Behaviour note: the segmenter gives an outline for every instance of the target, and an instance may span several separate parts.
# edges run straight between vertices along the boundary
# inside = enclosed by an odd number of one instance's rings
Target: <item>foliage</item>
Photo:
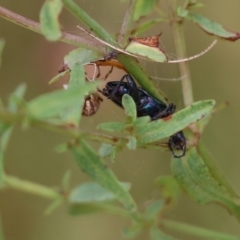
[[[214,110],[215,100],[204,100],[197,102],[193,102],[192,89],[187,92],[183,92],[185,108],[168,118],[150,122],[149,116],[137,118],[135,102],[129,95],[124,95],[122,103],[124,107],[126,118],[124,122],[99,123],[98,130],[108,132],[104,134],[97,131],[87,132],[80,128],[81,113],[87,95],[96,93],[99,81],[85,81],[84,65],[95,63],[100,59],[105,59],[112,49],[116,49],[116,59],[122,67],[131,74],[142,87],[152,95],[166,102],[165,96],[156,88],[147,73],[143,71],[136,58],[160,62],[169,61],[163,51],[156,46],[151,46],[137,42],[126,45],[131,33],[141,33],[158,24],[164,22],[171,23],[177,52],[183,59],[178,62],[188,70],[188,65],[184,51],[185,45],[182,30],[184,21],[190,21],[206,32],[222,39],[234,41],[240,38],[239,33],[227,31],[220,24],[192,11],[203,6],[199,1],[187,0],[182,5],[176,1],[169,1],[170,10],[165,12],[161,10],[161,6],[157,0],[146,1],[138,0],[131,1],[119,35],[116,39],[85,12],[72,0],[46,0],[40,12],[40,27],[27,20],[19,20],[17,14],[9,15],[0,11],[0,15],[20,25],[41,33],[50,41],[62,41],[79,47],[64,56],[64,70],[50,82],[52,83],[65,74],[70,74],[68,89],[56,91],[39,96],[28,102],[24,101],[25,85],[20,85],[11,95],[7,106],[0,105],[0,187],[11,187],[51,199],[54,203],[47,209],[48,213],[63,203],[67,201],[70,214],[86,214],[103,211],[129,218],[132,222],[132,226],[124,230],[124,236],[129,237],[136,237],[143,229],[147,228],[151,239],[176,239],[162,232],[162,226],[196,236],[214,239],[240,239],[237,237],[161,218],[165,209],[176,204],[181,187],[194,200],[201,204],[212,203],[219,203],[240,221],[240,199],[224,177],[207,152],[203,143],[199,142],[203,130]],[[95,182],[83,183],[73,189],[67,189],[69,178],[67,174],[63,181],[62,193],[41,185],[15,178],[4,171],[5,150],[14,127],[19,124],[26,128],[40,128],[69,136],[69,142],[58,146],[59,150],[72,152],[74,158],[80,169]],[[152,203],[142,214],[137,208],[136,204],[129,191],[130,183],[121,183],[106,163],[104,158],[110,156],[113,161],[116,157],[118,152],[124,149],[135,150],[139,148],[161,148],[159,141],[168,137],[187,127],[188,150],[185,157],[178,159],[172,158],[171,163],[173,176],[162,176],[156,181],[156,185],[162,188],[162,198]],[[93,32],[87,33],[94,38],[90,41],[63,33],[60,26],[59,16],[63,8],[67,9]],[[89,141],[96,141],[102,144],[98,153],[90,145]],[[191,81],[188,76],[181,80],[186,83]],[[3,48],[4,41],[0,40],[0,52]],[[158,17],[151,17],[156,10]],[[184,77],[187,72],[180,72]],[[114,133],[122,133],[121,137]],[[122,203],[121,208],[116,202]]]

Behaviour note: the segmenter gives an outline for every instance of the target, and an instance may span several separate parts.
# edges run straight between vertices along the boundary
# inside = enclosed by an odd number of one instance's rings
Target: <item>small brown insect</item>
[[[82,114],[84,116],[90,116],[96,113],[98,110],[100,106],[100,102],[104,101],[103,100],[98,94],[99,93],[93,93],[89,95],[85,98],[85,102],[83,107]]]

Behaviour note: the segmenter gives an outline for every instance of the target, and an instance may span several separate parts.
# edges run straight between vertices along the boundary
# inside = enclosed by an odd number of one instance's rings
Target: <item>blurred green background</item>
[[[190,62],[195,101],[205,99],[215,99],[219,105],[227,100],[231,105],[214,116],[204,133],[203,138],[208,148],[212,153],[216,161],[235,188],[240,194],[240,139],[240,41],[235,42],[219,41],[213,49],[202,57]],[[24,193],[6,189],[0,192],[0,210],[4,232],[7,240],[63,240],[68,239],[75,240],[79,239],[90,240],[101,239],[108,240],[117,240],[124,239],[121,234],[121,229],[130,223],[124,219],[106,214],[97,214],[80,217],[73,217],[68,214],[65,205],[59,208],[49,216],[45,216],[43,212],[49,205],[51,201]],[[3,61],[0,73],[0,96],[5,102],[10,93],[22,82],[26,82],[29,87],[25,98],[28,100],[42,93],[56,89],[61,88],[62,82],[49,86],[48,81],[55,76],[64,56],[72,47],[62,43],[49,43],[41,36],[0,18],[0,36],[6,40],[6,44],[3,54]],[[15,128],[6,156],[6,169],[8,173],[35,182],[52,187],[60,185],[62,177],[69,168],[73,175],[71,186],[89,180],[79,169],[70,154],[58,154],[54,152],[54,146],[67,140],[56,135],[38,129],[24,131]],[[141,150],[137,151],[124,151],[118,155],[115,163],[109,165],[121,181],[127,181],[133,183],[131,192],[140,209],[144,209],[148,203],[156,198],[158,194],[153,182],[157,176],[170,174],[170,153],[161,153],[160,151]],[[217,205],[200,206],[182,193],[179,203],[169,214],[169,218],[228,233],[240,235],[240,227],[237,221],[224,209]],[[111,33],[115,33],[119,31],[128,4],[126,2],[107,0],[75,0],[81,7]],[[201,1],[207,5],[198,11],[211,19],[223,24],[227,29],[240,32],[240,2],[236,0],[217,0],[213,1]],[[94,130],[97,124],[102,121],[120,120],[124,118],[123,111],[105,99],[96,115],[82,120],[82,128]],[[213,37],[207,35],[194,25],[187,22],[185,28],[188,56],[196,54],[203,50],[213,41]],[[40,9],[44,1],[36,0],[17,1],[13,0],[0,0],[0,5],[33,20],[38,21]],[[160,64],[143,62],[143,66],[150,75],[162,78],[179,78],[177,64]],[[179,109],[183,107],[180,82],[156,80],[157,84],[165,93],[172,102],[176,103]],[[156,34],[162,31],[161,43],[167,53],[173,56],[175,52],[171,31],[168,25],[163,25],[150,31],[149,34]],[[67,32],[84,36],[76,27],[80,23],[65,10],[61,16],[62,27]],[[123,73],[115,69],[109,80],[119,80]],[[181,239],[189,240],[194,238],[176,233],[170,233]],[[136,239],[147,239],[146,233]],[[109,68],[102,68],[102,75]]]

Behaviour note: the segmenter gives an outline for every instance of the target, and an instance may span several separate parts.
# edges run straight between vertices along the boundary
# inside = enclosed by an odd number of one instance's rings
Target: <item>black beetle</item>
[[[110,99],[117,105],[123,109],[122,102],[122,98],[124,94],[128,94],[132,97],[136,104],[137,112],[137,116],[139,117],[148,115],[153,121],[158,119],[167,117],[172,114],[173,114],[177,107],[172,103],[168,105],[161,101],[148,94],[145,90],[137,86],[134,80],[131,75],[127,74],[120,79],[120,81],[116,81],[108,82],[103,90],[99,90],[102,94]],[[184,156],[186,151],[186,140],[182,131],[179,131],[173,135],[169,138],[168,145],[172,153],[175,158],[180,158]],[[181,150],[183,152],[179,155],[175,155],[174,149]],[[123,82],[125,78],[128,82]]]

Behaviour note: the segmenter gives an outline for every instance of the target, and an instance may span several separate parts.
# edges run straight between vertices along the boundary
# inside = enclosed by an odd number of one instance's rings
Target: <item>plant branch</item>
[[[186,233],[190,235],[207,238],[223,240],[229,239],[227,240],[236,240],[240,239],[236,236],[231,235],[218,232],[211,230],[206,229],[198,227],[183,223],[175,222],[177,221],[167,220],[162,220],[161,224],[165,227],[171,230],[175,230],[177,231]]]
[[[118,42],[120,46],[124,47],[127,43],[130,33],[132,29],[133,23],[134,25],[133,15],[134,7],[135,9],[136,0],[131,0],[129,4],[129,6],[125,14],[125,15],[122,26],[120,32],[119,36],[118,37]]]
[[[0,6],[0,16],[7,20],[12,22],[18,25],[35,32],[41,34],[42,34],[41,27],[39,23],[32,20],[24,17]],[[62,37],[59,41],[72,45],[89,49],[95,51],[99,52],[103,52],[105,48],[104,45],[94,40],[88,40],[82,37],[77,36],[63,32]]]
[[[115,42],[110,34],[92,18],[84,11],[72,0],[62,0],[63,3],[66,8],[75,16],[80,20],[93,32],[99,37],[103,39],[103,40],[112,44],[112,45],[116,45],[116,42]]]
[[[172,29],[173,36],[176,50],[176,53],[179,58],[186,58],[187,54],[186,53],[186,46],[184,37],[183,30],[182,22],[177,21],[177,17],[175,12],[177,7],[176,5],[176,1],[174,1],[172,8],[172,21],[170,22]],[[182,91],[184,103],[185,107],[190,106],[193,102],[193,96],[191,80],[190,75],[189,65],[187,61],[183,62],[178,63],[180,74],[181,76],[185,76],[181,79],[182,87]]]
[[[116,146],[123,146],[123,144],[127,144],[128,140],[127,138],[122,138],[118,137],[118,138],[104,134],[92,132],[86,132],[80,131],[80,129],[76,127],[70,127],[67,125],[63,125],[51,123],[50,121],[46,121],[37,119],[26,119],[29,117],[23,113],[11,113],[5,110],[0,108],[0,122],[2,122],[12,124],[23,124],[27,121],[30,125],[52,131],[53,132],[59,133],[66,136],[74,138],[84,137],[90,140],[101,142],[108,144],[110,144]]]
[[[16,177],[8,175],[5,175],[4,178],[4,182],[6,185],[8,187],[22,191],[27,192],[31,194],[37,195],[45,198],[52,199],[54,200],[63,198],[63,196],[58,192],[57,191],[45,186],[39,184],[24,180],[22,180]]]

